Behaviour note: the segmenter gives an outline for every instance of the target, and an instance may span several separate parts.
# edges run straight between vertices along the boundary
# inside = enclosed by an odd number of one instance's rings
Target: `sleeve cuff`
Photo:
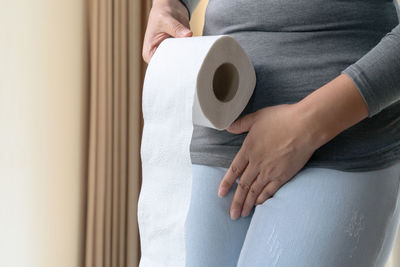
[[[347,75],[352,79],[367,105],[369,113],[368,117],[372,117],[390,105],[400,100],[400,55],[399,51],[400,43],[400,25],[398,25],[381,40],[375,47],[356,62],[349,66],[341,72]]]
[[[376,102],[376,101],[373,100],[374,98],[372,94],[372,91],[365,79],[364,75],[362,75],[361,70],[359,70],[354,64],[352,65],[351,65],[343,71],[341,72],[343,73],[350,77],[356,86],[367,106],[368,110],[368,117],[371,117],[379,112],[380,109]]]

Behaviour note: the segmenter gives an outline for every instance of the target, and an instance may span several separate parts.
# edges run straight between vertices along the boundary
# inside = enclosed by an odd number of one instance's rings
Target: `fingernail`
[[[240,214],[239,210],[235,209],[231,211],[231,217],[234,221],[235,220],[239,217],[239,212]]]
[[[181,33],[179,34],[185,35],[189,33],[191,33],[189,32],[191,31],[186,28],[182,28],[179,32]]]

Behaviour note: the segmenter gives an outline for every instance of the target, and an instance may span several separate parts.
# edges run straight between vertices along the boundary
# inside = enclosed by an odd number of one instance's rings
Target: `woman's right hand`
[[[189,19],[189,15],[187,10],[183,3],[178,0],[154,0],[150,12],[143,45],[142,54],[144,61],[148,63],[161,42],[167,38],[172,37],[189,37],[193,35],[192,31],[190,30]]]

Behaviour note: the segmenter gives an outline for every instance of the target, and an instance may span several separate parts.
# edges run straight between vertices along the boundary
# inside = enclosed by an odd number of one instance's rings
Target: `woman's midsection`
[[[266,106],[297,102],[335,77],[348,66],[355,62],[377,44],[383,36],[393,28],[397,23],[396,11],[390,2],[381,0],[347,1],[331,1],[315,0],[293,1],[285,0],[281,1],[229,0],[210,0],[206,13],[203,35],[212,35],[227,34],[235,38],[241,45],[249,56],[256,70],[257,82],[254,94],[243,113],[249,113]],[[377,17],[371,19],[372,14]]]
[[[392,0],[294,0],[209,0],[206,12],[206,24],[214,30],[223,33],[246,31],[283,32],[298,32],[325,31],[345,29],[379,30],[387,24],[393,23],[397,18],[395,8]]]

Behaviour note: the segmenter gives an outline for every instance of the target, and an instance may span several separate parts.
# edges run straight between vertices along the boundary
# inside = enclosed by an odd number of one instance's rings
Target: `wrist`
[[[337,77],[328,83],[312,93],[294,105],[295,111],[299,118],[299,122],[307,128],[308,135],[316,149],[328,142],[341,132],[359,122],[368,116],[368,109],[364,100],[353,81],[346,74],[342,74]]]
[[[320,112],[320,106],[312,105],[310,101],[303,101],[293,104],[294,112],[296,115],[298,124],[303,130],[303,134],[311,147],[315,150],[331,140],[337,133],[339,131],[334,128],[325,123],[323,113]]]

